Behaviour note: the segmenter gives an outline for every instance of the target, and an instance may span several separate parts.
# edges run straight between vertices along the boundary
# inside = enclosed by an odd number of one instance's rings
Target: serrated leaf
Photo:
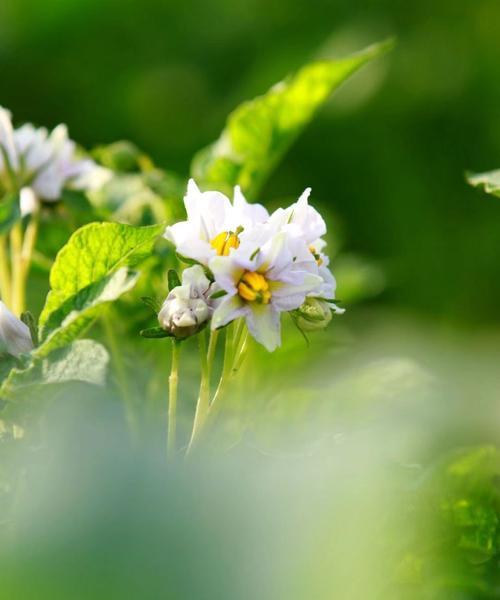
[[[0,234],[7,234],[13,226],[21,217],[19,196],[16,194],[6,194],[0,201]]]
[[[114,223],[94,223],[77,230],[59,253],[50,273],[50,282],[51,288],[39,320],[41,345],[37,351],[37,355],[45,355],[55,348],[71,341],[93,320],[100,305],[114,300],[133,287],[138,277],[127,268],[137,265],[151,254],[155,240],[163,229],[163,225],[158,225],[140,228]]]
[[[487,193],[495,196],[500,197],[500,169],[478,174],[468,173],[466,175],[467,182],[474,187],[481,188]]]
[[[197,182],[208,187],[226,190],[238,184],[249,197],[254,197],[269,174],[299,134],[312,119],[318,109],[347,78],[369,61],[387,52],[394,44],[390,40],[369,47],[357,53],[342,59],[316,62],[306,65],[295,74],[274,86],[265,94],[241,105],[230,115],[219,139],[196,155],[192,164],[191,173]]]
[[[100,344],[92,340],[78,340],[67,346],[56,350],[45,357],[36,357],[28,368],[24,369],[14,368],[0,389],[0,396],[3,400],[14,401],[22,401],[27,389],[36,388],[49,384],[55,384],[73,381],[78,381],[101,385],[105,383],[106,371],[109,360],[109,356],[105,348]]]
[[[44,356],[56,348],[63,346],[73,341],[83,330],[89,326],[96,317],[101,305],[115,300],[133,288],[138,278],[138,273],[131,271],[124,267],[106,277],[100,279],[84,288],[69,298],[58,308],[52,312],[44,325],[43,334],[43,341],[35,353],[39,356]]]
[[[177,272],[175,269],[169,269],[168,272],[167,276],[168,280],[168,287],[169,291],[171,291],[175,288],[179,286],[181,286],[181,281]]]

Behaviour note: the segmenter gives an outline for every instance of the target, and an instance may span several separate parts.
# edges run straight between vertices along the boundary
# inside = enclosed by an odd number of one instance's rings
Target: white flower
[[[18,356],[23,353],[28,353],[33,349],[33,345],[29,328],[10,311],[2,301],[0,301],[0,353],[5,352],[14,356]]]
[[[13,183],[17,188],[31,189],[33,196],[28,200],[25,192],[23,215],[33,211],[40,200],[51,202],[59,200],[65,187],[76,189],[94,189],[104,184],[111,176],[109,171],[100,167],[90,159],[78,157],[75,143],[69,139],[66,126],[60,124],[50,134],[46,128],[36,128],[30,124],[26,124],[14,130],[12,126],[10,112],[0,107],[0,181],[4,181],[4,187],[11,188]],[[36,198],[36,205],[32,203]],[[6,180],[10,185],[5,185]]]
[[[227,294],[216,309],[212,318],[212,328],[216,329],[240,317],[244,318],[251,334],[271,352],[280,344],[280,313],[296,309],[302,305],[307,295],[321,283],[321,279],[318,275],[305,270],[295,260],[289,244],[290,239],[284,230],[274,234],[260,246],[251,239],[246,240],[227,257],[221,256],[212,258],[209,265],[214,275],[216,282]],[[262,227],[260,233],[262,238]]]
[[[235,187],[233,203],[223,194],[217,191],[201,192],[192,178],[188,184],[187,192],[184,201],[188,219],[166,228],[165,237],[175,244],[178,253],[182,256],[195,260],[206,266],[214,256],[226,256],[242,242],[251,233],[254,228],[268,219],[268,212],[263,206],[256,204],[249,204],[245,199],[239,187]]]
[[[184,338],[197,333],[200,329],[211,317],[214,304],[210,297],[217,289],[208,279],[200,265],[196,265],[185,270],[182,275],[182,285],[171,290],[166,299],[159,313],[158,318],[161,327],[178,338]]]
[[[326,233],[326,225],[320,214],[314,207],[310,206],[308,200],[312,189],[307,188],[296,203],[285,209],[277,209],[271,216],[269,220],[271,228],[276,231],[285,230],[293,240],[295,259],[304,269],[321,276],[321,284],[308,296],[329,299],[335,299],[336,282],[333,274],[329,268],[329,258],[323,251],[327,244],[322,238]],[[341,315],[345,310],[331,303],[332,310]]]

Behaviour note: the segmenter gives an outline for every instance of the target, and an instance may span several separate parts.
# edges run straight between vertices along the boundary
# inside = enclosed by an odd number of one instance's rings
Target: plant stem
[[[7,306],[11,307],[11,285],[10,270],[8,258],[7,239],[6,235],[0,235],[0,290],[1,298]]]
[[[23,312],[25,301],[25,292],[23,284],[22,248],[23,242],[23,236],[21,223],[16,223],[11,230],[10,235],[11,253],[12,275],[11,306],[13,312],[18,316]]]
[[[179,362],[180,346],[178,341],[174,339],[172,346],[172,351],[171,370],[169,378],[169,391],[168,414],[167,448],[167,457],[170,461],[175,454],[176,442],[176,415],[177,399],[178,377]]]
[[[31,216],[25,231],[21,254],[22,264],[22,270],[23,284],[25,289],[28,277],[34,250],[38,234],[39,224],[39,212],[37,209]]]
[[[197,440],[201,434],[208,416],[210,404],[210,389],[211,375],[217,342],[218,336],[218,331],[211,331],[207,353],[206,345],[205,332],[200,333],[199,338],[201,373],[200,387],[191,437],[187,451],[187,455],[191,452]]]

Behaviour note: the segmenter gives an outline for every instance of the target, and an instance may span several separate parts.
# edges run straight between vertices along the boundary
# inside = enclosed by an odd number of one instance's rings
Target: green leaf
[[[37,350],[37,354],[41,356],[75,339],[94,319],[100,305],[114,300],[134,286],[138,276],[127,268],[138,264],[152,253],[154,242],[163,229],[163,225],[138,228],[116,223],[94,223],[78,229],[59,253],[50,273],[50,291],[39,320],[41,345]]]
[[[156,299],[152,297],[146,296],[142,297],[141,296],[141,301],[149,308],[150,308],[155,315],[157,315],[161,309],[161,303]]]
[[[54,349],[66,345],[72,341],[85,329],[90,325],[97,316],[101,305],[115,300],[135,286],[138,278],[138,274],[124,267],[113,273],[87,286],[69,298],[58,308],[51,313],[44,324],[43,333],[43,343],[36,351],[36,355],[43,356]]]
[[[387,52],[394,44],[389,40],[372,46],[342,59],[310,63],[291,76],[274,86],[265,94],[241,105],[229,116],[226,126],[218,140],[195,156],[191,169],[192,176],[202,185],[227,189],[239,184],[249,196],[254,197],[267,177],[300,133],[312,119],[319,108],[338,87],[352,74],[369,61]]]
[[[31,312],[27,311],[22,313],[20,318],[22,322],[26,324],[30,331],[31,338],[34,346],[36,347],[38,344],[38,327],[34,317]]]
[[[16,194],[6,194],[0,201],[0,234],[4,234],[8,233],[14,224],[21,218],[20,211],[20,205],[19,196]]]
[[[0,383],[8,376],[10,372],[18,363],[14,357],[7,353],[0,352]]]
[[[57,384],[72,381],[80,381],[100,385],[104,385],[109,360],[109,356],[105,348],[100,344],[92,340],[78,340],[64,348],[60,348],[51,353],[46,357],[35,357],[29,368],[23,369],[14,368],[0,389],[0,396],[3,400],[14,401],[22,401],[29,390],[35,391],[48,384]]]
[[[146,329],[140,331],[140,335],[145,338],[155,339],[159,339],[169,337],[173,337],[173,335],[160,327],[154,327]]]
[[[487,193],[495,196],[500,197],[500,169],[478,174],[470,173],[466,173],[466,178],[469,184],[475,187],[482,189]]]
[[[179,286],[181,286],[181,281],[178,274],[175,269],[170,269],[169,268],[167,278],[168,276],[168,287],[169,291],[171,291],[175,288]]]

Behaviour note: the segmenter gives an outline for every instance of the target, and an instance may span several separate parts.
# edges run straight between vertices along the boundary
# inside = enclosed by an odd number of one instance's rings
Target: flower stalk
[[[177,402],[178,378],[180,351],[180,343],[173,338],[172,345],[171,370],[169,378],[168,420],[167,431],[167,456],[168,460],[172,460],[175,454],[176,448],[176,422]]]

